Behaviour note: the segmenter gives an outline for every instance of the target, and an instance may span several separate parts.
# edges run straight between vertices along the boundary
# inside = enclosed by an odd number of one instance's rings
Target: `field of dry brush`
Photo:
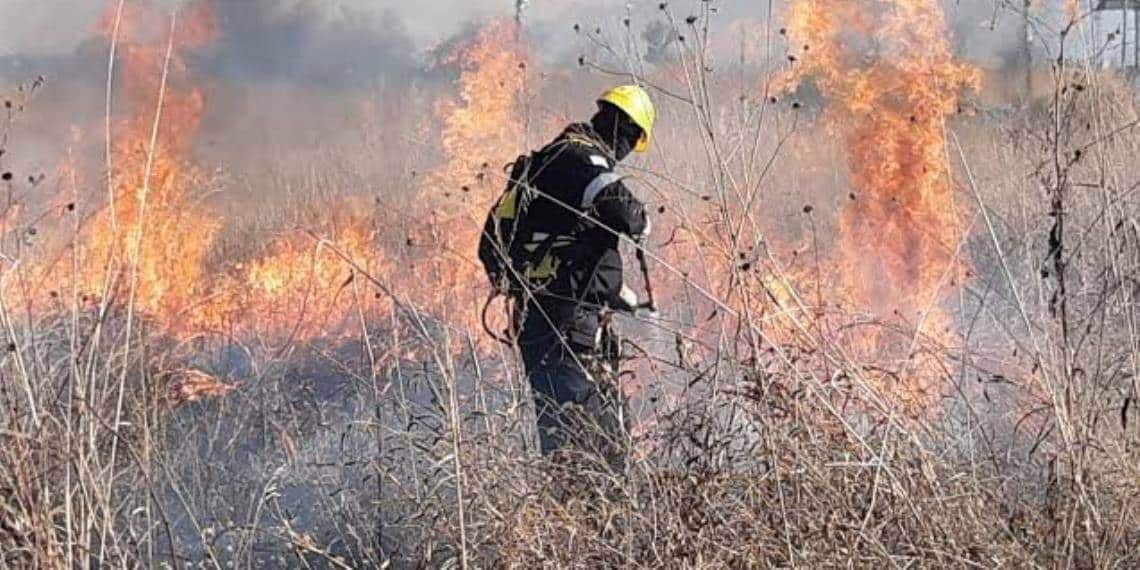
[[[636,568],[1138,568],[1140,557],[1140,102],[1128,76],[1064,57],[1034,69],[1030,94],[953,57],[936,1],[894,0],[915,10],[883,11],[875,27],[891,33],[872,57],[813,2],[791,2],[786,27],[766,30],[768,62],[719,63],[707,53],[708,2],[690,16],[661,4],[671,56],[652,67],[628,54],[621,33],[579,31],[589,47],[576,70],[545,66],[511,22],[491,22],[438,57],[454,81],[335,93],[315,89],[264,93],[299,108],[290,136],[305,137],[305,116],[344,116],[339,136],[240,168],[217,166],[199,142],[220,124],[210,105],[236,86],[201,79],[192,55],[215,40],[208,0],[197,0],[174,18],[150,3],[111,3],[101,31],[111,69],[104,121],[75,128],[69,152],[44,173],[20,171],[21,138],[52,116],[52,80],[1,86],[0,185],[0,470],[0,567]],[[628,342],[623,385],[634,409],[633,460],[622,475],[597,466],[553,464],[537,455],[531,395],[516,355],[483,331],[502,328],[501,305],[484,310],[485,279],[472,259],[484,212],[503,186],[503,165],[588,111],[594,94],[634,73],[650,87],[662,110],[653,152],[623,167],[629,186],[651,206],[656,226],[647,248],[661,313],[619,319]],[[258,106],[250,102],[232,121],[257,121]]]

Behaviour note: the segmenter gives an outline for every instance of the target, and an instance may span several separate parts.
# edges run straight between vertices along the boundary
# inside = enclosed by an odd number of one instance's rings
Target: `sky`
[[[473,19],[514,15],[515,0],[215,0],[220,8],[250,5],[273,6],[260,10],[268,17],[285,16],[292,12],[320,13],[327,23],[348,19],[380,26],[385,19],[398,21],[416,46],[424,48],[460,31]],[[0,55],[37,55],[69,53],[90,36],[101,13],[108,8],[108,0],[0,0]],[[657,9],[658,1],[594,0],[530,0],[527,12],[528,24],[541,31],[569,30],[575,22],[591,22],[622,14],[628,9],[643,13]],[[758,17],[766,12],[767,0],[727,0],[719,3],[725,20],[746,16]],[[675,2],[678,10],[683,10],[699,3],[691,0]],[[173,5],[178,0],[158,0]]]
[[[332,75],[343,81],[348,69],[349,81],[381,75],[402,76],[405,70],[422,67],[428,50],[470,30],[472,22],[514,15],[516,0],[214,0],[219,16],[222,41],[216,63],[220,71],[229,71],[247,77],[285,78],[297,81],[327,81]],[[0,0],[0,56],[65,57],[93,37],[99,17],[117,0]],[[572,63],[586,42],[571,31],[575,23],[589,30],[599,25],[612,26],[631,13],[636,34],[661,18],[660,0],[529,0],[525,18],[530,36],[546,57]],[[987,67],[998,66],[1018,49],[1017,17],[1010,11],[994,10],[1004,0],[942,0],[958,54]],[[715,6],[714,31],[725,45],[734,45],[722,30],[737,29],[743,23],[759,28],[772,5],[776,14],[791,0],[712,0],[706,5]],[[668,5],[679,20],[707,4],[702,0],[671,0]],[[1119,18],[1114,13],[1097,18],[1102,36],[1119,27]],[[1058,11],[1062,0],[1035,0],[1042,9]],[[173,6],[190,0],[148,0]],[[1052,59],[1046,48],[1038,47],[1038,59]],[[1119,46],[1107,51],[1119,53]]]

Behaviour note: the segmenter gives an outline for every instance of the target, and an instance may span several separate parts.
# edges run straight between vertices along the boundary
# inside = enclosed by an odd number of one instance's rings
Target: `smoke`
[[[73,52],[79,44],[92,35],[95,23],[103,7],[100,2],[79,0],[0,0],[0,57],[16,55],[32,56]]]
[[[1038,66],[1046,65],[1059,55],[1061,31],[1070,24],[1067,0],[1034,1],[1030,5],[1027,22],[1021,1],[995,0],[943,0],[957,55],[988,70],[1024,68],[1028,57]],[[1066,57],[1081,59],[1093,56],[1100,50],[1119,55],[1120,41],[1114,38],[1121,25],[1119,10],[1088,12],[1093,4],[1100,3],[1082,1],[1077,4],[1082,16],[1081,23],[1067,36],[1065,50]]]
[[[245,59],[253,70],[276,72],[298,69],[294,65],[315,65],[331,54],[353,56],[352,66],[360,74],[378,67],[400,71],[399,67],[439,42],[461,32],[475,21],[514,16],[515,2],[508,0],[433,0],[420,2],[399,0],[215,0],[222,33],[229,37],[228,46],[240,61],[240,50],[249,50]],[[101,14],[112,4],[111,0],[0,0],[0,55],[28,55],[70,54],[92,35]],[[571,27],[576,23],[591,27],[632,17],[639,32],[662,15],[658,2],[629,2],[625,0],[580,0],[574,1],[532,0],[525,11],[525,21],[532,34],[543,39],[542,49],[558,51],[572,43]],[[716,20],[724,26],[737,19],[766,17],[768,6],[763,2],[724,1],[715,3]],[[671,4],[668,9],[681,19],[700,12],[704,3],[694,1]],[[186,0],[154,0],[172,7]],[[553,38],[555,45],[545,43]]]
[[[359,137],[362,109],[382,109],[368,119],[387,132],[411,126],[423,109],[401,101],[437,89],[458,74],[457,66],[433,68],[438,56],[468,42],[489,18],[514,16],[514,0],[214,0],[217,36],[211,47],[188,54],[195,80],[201,80],[208,97],[199,150],[240,163],[259,154],[279,159],[318,146],[329,150],[331,142]],[[786,43],[777,34],[787,1],[681,0],[667,3],[619,0],[532,0],[524,13],[528,50],[547,69],[576,69],[579,54],[604,60],[608,53],[584,36],[597,28],[622,51],[634,48],[651,66],[675,58],[678,44],[670,19],[688,33],[686,18],[710,10],[710,52],[718,70],[736,62],[782,64]],[[0,0],[0,87],[9,88],[43,74],[50,82],[36,105],[31,106],[36,132],[23,135],[23,152],[38,169],[48,169],[62,151],[57,141],[66,140],[73,124],[95,133],[100,122],[108,45],[97,29],[100,18],[118,0]],[[944,0],[958,55],[995,69],[1017,56],[1016,15],[994,9],[994,0]],[[126,0],[130,3],[153,2],[172,9],[190,0]],[[410,89],[418,95],[393,93],[397,89]],[[629,62],[598,62],[619,67]],[[775,13],[769,26],[769,8]]]
[[[228,39],[219,54],[221,71],[246,72],[262,77],[295,77],[303,81],[336,81],[359,82],[387,74],[403,74],[423,60],[421,55],[440,42],[461,32],[473,22],[514,15],[514,0],[216,0],[222,34]],[[72,54],[92,36],[99,17],[111,2],[99,0],[0,0],[0,57]],[[571,28],[575,23],[587,28],[611,26],[629,17],[637,35],[663,20],[659,2],[630,2],[626,0],[531,0],[524,14],[528,29],[547,56],[577,48]],[[1018,16],[1000,0],[943,0],[959,54],[981,63],[1006,61],[1015,56],[1020,44]],[[718,31],[729,30],[734,22],[747,19],[766,21],[770,5],[777,16],[786,8],[787,0],[763,1],[724,0],[708,3],[694,0],[666,3],[670,12],[680,20],[707,7],[715,8],[714,23]],[[1034,3],[1036,12],[1059,12],[1059,2]],[[1119,24],[1109,15],[1102,27],[1109,32]],[[157,0],[172,5],[186,0]]]
[[[367,84],[387,75],[405,76],[417,68],[415,45],[400,18],[390,9],[375,15],[360,8],[347,7],[330,12],[324,3],[308,1],[284,5],[276,0],[248,0],[240,2],[220,2],[217,8],[218,25],[221,32],[221,47],[213,63],[220,75],[247,79],[278,78],[301,83],[342,84]]]
[[[1023,47],[1019,18],[1008,7],[1004,8],[993,0],[944,0],[943,4],[954,43],[955,51],[962,57],[976,63],[985,68],[1002,68],[1015,64]]]
[[[215,5],[220,40],[211,52],[202,55],[200,63],[203,68],[220,76],[257,80],[280,79],[301,83],[365,84],[387,75],[405,75],[417,67],[417,47],[397,13],[391,10],[376,11],[344,6],[331,10],[326,3],[311,0],[288,2],[269,0],[219,0]],[[96,30],[100,16],[114,4],[89,0],[1,0],[0,5],[0,71],[11,74],[19,68],[42,67],[38,71],[49,75],[93,51],[92,44],[101,44]],[[172,0],[166,0],[157,4],[177,4]]]
[[[427,76],[419,48],[396,11],[318,0],[212,0],[215,37],[206,47],[185,50],[191,68],[188,78],[205,89],[206,111],[197,150],[215,157],[233,157],[237,163],[260,156],[284,154],[297,147],[312,147],[316,139],[326,144],[359,130],[349,128],[354,117],[358,118],[362,95],[380,85],[407,85]],[[64,153],[73,128],[96,133],[103,113],[101,92],[106,82],[108,42],[99,29],[101,21],[115,9],[117,0],[0,0],[0,89],[14,89],[17,84],[44,75],[49,83],[21,121],[20,144],[8,157],[20,169],[50,170]],[[194,2],[187,0],[127,0],[128,5],[155,5],[162,11],[184,8],[184,20]],[[146,22],[147,33],[159,38],[166,33],[161,21]],[[138,112],[117,96],[114,107],[117,114]],[[122,88],[122,65],[116,85]]]

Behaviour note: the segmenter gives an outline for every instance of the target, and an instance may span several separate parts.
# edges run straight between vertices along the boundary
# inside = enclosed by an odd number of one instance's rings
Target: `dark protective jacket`
[[[537,310],[546,315],[540,319],[527,318],[520,336],[520,342],[534,341],[558,333],[564,334],[576,350],[586,350],[593,347],[599,308],[616,300],[623,284],[623,271],[616,233],[636,237],[646,232],[648,222],[644,206],[624,185],[614,171],[615,161],[609,148],[588,124],[572,124],[551,143],[531,156],[527,180],[533,190],[516,240],[521,240],[525,254],[532,256],[526,276],[533,295],[524,295],[528,314]],[[485,231],[480,247],[480,258],[487,256],[489,231]],[[492,227],[498,208],[497,204],[488,217],[487,228]]]

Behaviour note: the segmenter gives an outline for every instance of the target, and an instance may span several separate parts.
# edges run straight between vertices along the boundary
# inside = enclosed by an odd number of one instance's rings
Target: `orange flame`
[[[444,62],[458,62],[461,68],[459,100],[441,103],[436,110],[443,124],[441,145],[447,159],[446,163],[428,175],[421,190],[421,209],[415,217],[425,222],[413,242],[417,250],[425,245],[431,257],[428,261],[412,268],[414,288],[409,294],[418,304],[438,309],[449,323],[473,330],[478,318],[478,300],[485,282],[480,265],[474,258],[486,209],[506,184],[502,167],[521,153],[525,141],[520,99],[525,84],[526,54],[513,22],[499,20],[485,27],[470,46],[450,55]],[[435,285],[425,288],[418,284],[430,282]]]
[[[391,309],[391,300],[369,288],[362,296],[357,268],[386,283],[402,297],[460,327],[474,326],[483,277],[473,256],[486,206],[505,182],[497,169],[515,156],[524,143],[519,100],[524,81],[526,58],[514,26],[504,22],[489,24],[470,45],[448,56],[461,66],[459,98],[437,105],[446,162],[426,177],[415,205],[399,215],[400,221],[417,220],[398,274],[378,244],[375,219],[365,215],[334,216],[312,222],[312,233],[296,231],[260,246],[258,256],[220,271],[209,259],[223,220],[203,203],[209,180],[188,159],[207,102],[203,88],[195,84],[184,54],[209,45],[215,36],[212,0],[198,0],[182,10],[172,28],[167,13],[146,2],[127,3],[118,26],[120,86],[131,115],[115,128],[111,200],[87,222],[75,247],[80,270],[74,276],[68,263],[55,262],[40,269],[44,280],[58,285],[74,277],[85,296],[104,292],[123,300],[133,265],[137,264],[136,309],[174,334],[193,335],[208,331],[306,340],[341,334],[358,314],[372,319]],[[118,4],[114,1],[100,27],[108,35],[114,30]],[[361,212],[362,204],[347,202],[327,211]],[[161,120],[152,142],[152,127],[160,104]]]
[[[895,312],[909,321],[925,323],[924,330],[940,336],[951,320],[938,308],[941,294],[958,263],[955,254],[962,236],[948,172],[944,131],[946,118],[957,111],[960,91],[979,85],[977,70],[956,60],[946,38],[944,16],[938,0],[878,0],[874,2],[799,0],[790,8],[787,32],[793,47],[792,66],[783,86],[790,88],[811,77],[827,98],[830,123],[846,140],[850,181],[856,192],[841,214],[839,254],[842,284],[852,301],[883,316]],[[871,343],[878,352],[888,348],[881,337]],[[926,386],[911,386],[918,392],[925,392]]]
[[[312,340],[318,338],[336,338],[348,331],[349,318],[361,314],[370,319],[382,317],[391,309],[391,300],[374,292],[342,257],[346,257],[371,276],[381,278],[389,272],[386,259],[377,248],[371,220],[363,216],[349,216],[344,220],[325,228],[321,242],[304,232],[282,235],[267,245],[261,255],[236,267],[234,274],[213,284],[208,300],[195,308],[191,321],[196,330],[222,330],[231,335],[266,335],[277,340]],[[358,204],[346,203],[338,210],[353,211]]]
[[[172,406],[176,407],[183,404],[197,401],[206,398],[223,398],[234,389],[234,386],[222,382],[212,375],[196,370],[187,370],[181,374],[179,379],[175,380],[169,387],[169,395]]]
[[[191,85],[184,51],[207,44],[213,36],[213,13],[208,0],[191,4],[172,28],[161,12],[146,4],[126,4],[117,41],[122,73],[121,90],[134,115],[118,124],[113,145],[114,169],[110,174],[111,201],[86,224],[76,245],[77,273],[67,264],[48,264],[34,269],[51,285],[72,281],[85,298],[105,292],[115,297],[129,288],[129,268],[137,264],[136,307],[147,315],[163,315],[173,323],[201,292],[204,262],[221,223],[198,209],[203,175],[183,159],[197,131],[206,98],[201,89]],[[108,36],[114,28],[115,10],[110,11],[100,26]],[[165,77],[166,88],[160,102],[159,94]],[[156,118],[161,102],[161,120]]]
[[[195,84],[184,54],[208,45],[214,38],[214,14],[210,0],[199,0],[181,10],[172,28],[168,13],[149,3],[126,3],[118,29],[118,53],[125,105],[132,113],[114,129],[111,199],[84,227],[76,246],[79,271],[73,274],[69,264],[56,261],[39,269],[46,282],[59,285],[73,279],[85,299],[106,291],[112,298],[125,299],[132,265],[137,264],[136,309],[174,334],[191,335],[206,331],[245,332],[303,339],[334,333],[360,307],[372,314],[389,306],[370,293],[363,304],[359,295],[343,294],[355,273],[332,248],[376,274],[384,273],[382,257],[376,254],[371,221],[361,215],[325,222],[329,243],[317,248],[317,240],[300,233],[278,238],[262,247],[262,256],[222,274],[212,269],[209,258],[223,220],[204,204],[208,179],[188,159],[207,101],[202,87]],[[118,4],[114,1],[100,27],[108,36],[114,31]],[[357,204],[344,204],[343,211],[360,211]],[[161,107],[161,117],[154,131],[157,108]]]

